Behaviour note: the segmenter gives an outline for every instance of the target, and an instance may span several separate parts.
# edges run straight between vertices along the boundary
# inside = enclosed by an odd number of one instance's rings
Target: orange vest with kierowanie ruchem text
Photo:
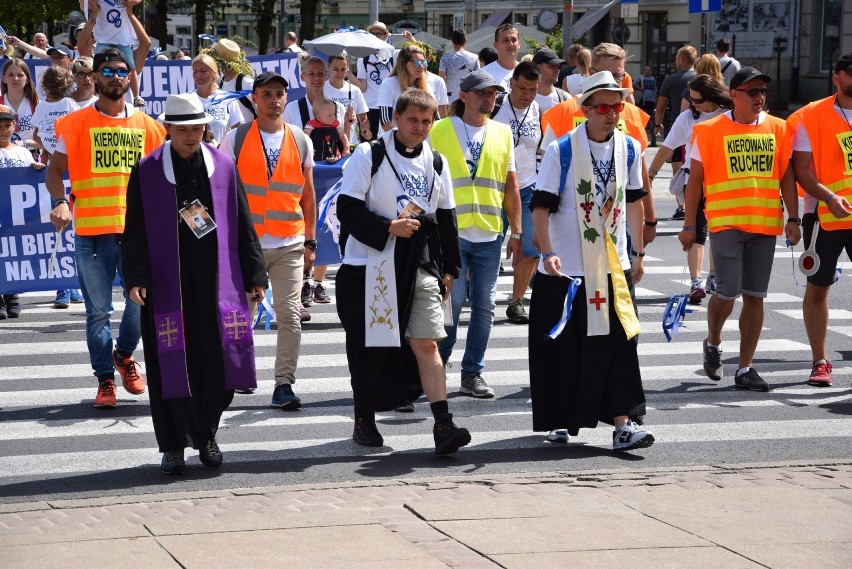
[[[268,234],[278,237],[292,237],[305,234],[305,223],[301,205],[301,200],[305,183],[301,156],[293,133],[286,124],[277,165],[270,176],[267,168],[266,155],[258,126],[255,120],[249,129],[236,160],[238,182],[245,190],[254,227],[259,237]]]
[[[819,182],[824,185],[832,192],[843,197],[852,203],[852,129],[847,121],[842,118],[834,108],[836,96],[832,96],[816,103],[812,109],[807,113],[806,118],[802,123],[808,135],[811,145],[816,176]],[[833,215],[824,202],[819,202],[818,209],[820,228],[827,230],[852,229],[852,217],[838,218]],[[851,118],[852,113],[847,113]]]
[[[541,117],[541,128],[543,134],[550,128],[555,138],[560,138],[587,120],[575,97],[558,104],[546,111]],[[647,133],[645,129],[650,116],[637,106],[625,101],[625,107],[621,114],[617,127],[622,133],[627,134],[639,141],[643,153],[648,145]]]
[[[61,136],[66,148],[68,173],[71,184],[71,199],[74,217],[74,229],[77,235],[92,236],[124,233],[126,207],[126,192],[131,169],[143,157],[162,144],[165,134],[164,128],[143,112],[137,111],[128,117],[110,117],[97,111],[95,104],[61,117],[55,124],[57,139]]]
[[[783,219],[780,192],[780,181],[789,163],[790,143],[784,120],[766,115],[760,125],[735,123],[726,113],[695,126],[693,131],[694,143],[698,148],[704,173],[705,212],[709,231],[713,233],[728,229],[737,229],[750,233],[769,235],[781,235],[783,227]]]

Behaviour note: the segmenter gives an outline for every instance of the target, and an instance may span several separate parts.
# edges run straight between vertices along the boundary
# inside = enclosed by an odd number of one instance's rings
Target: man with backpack
[[[258,115],[256,120],[242,125],[226,134],[219,149],[235,159],[237,170],[237,182],[245,191],[256,232],[260,240],[272,289],[278,328],[275,368],[275,385],[271,406],[287,410],[301,409],[301,400],[293,392],[301,338],[300,299],[303,269],[310,269],[316,249],[316,200],[313,181],[313,153],[309,139],[301,130],[285,123],[282,118],[287,98],[287,81],[275,72],[264,72],[254,80],[252,96]]]
[[[362,446],[383,446],[383,439],[375,424],[375,412],[395,409],[425,392],[435,419],[433,431],[436,455],[450,454],[471,442],[470,432],[455,425],[448,408],[445,373],[437,342],[445,336],[443,307],[459,274],[460,257],[450,170],[426,141],[438,107],[433,97],[418,89],[404,93],[395,104],[394,119],[398,127],[381,135],[376,142],[360,144],[348,162],[337,202],[337,216],[341,225],[340,245],[345,257],[337,274],[338,314],[346,333],[346,349],[353,391],[355,421],[353,440]]]
[[[716,55],[719,60],[721,71],[726,85],[730,85],[731,80],[734,76],[741,68],[740,62],[728,54],[730,50],[730,41],[726,38],[722,38],[717,41],[716,48]]]
[[[571,96],[563,90],[554,85],[558,79],[561,67],[565,60],[558,58],[555,52],[550,49],[545,47],[540,47],[533,56],[533,63],[537,65],[541,75],[536,100],[541,112],[545,112],[552,107],[567,100]]]

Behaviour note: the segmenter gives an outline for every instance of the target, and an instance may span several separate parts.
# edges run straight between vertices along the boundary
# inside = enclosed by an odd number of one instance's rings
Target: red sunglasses
[[[623,102],[611,105],[607,104],[591,105],[585,105],[589,108],[593,108],[596,110],[597,114],[604,115],[608,114],[611,110],[617,113],[621,113],[624,109],[625,105]]]

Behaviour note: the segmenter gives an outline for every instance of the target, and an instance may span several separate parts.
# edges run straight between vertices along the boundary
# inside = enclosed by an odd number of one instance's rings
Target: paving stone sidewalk
[[[255,567],[483,568],[612,567],[817,567],[821,569],[852,567],[852,460],[801,463],[698,466],[657,470],[534,473],[515,476],[474,476],[248,489],[180,494],[154,494],[94,499],[48,501],[0,505],[0,568],[81,567],[210,568]]]

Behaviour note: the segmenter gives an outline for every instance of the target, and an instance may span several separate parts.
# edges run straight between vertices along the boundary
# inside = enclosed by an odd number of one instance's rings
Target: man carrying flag
[[[547,147],[531,203],[536,239],[542,254],[531,298],[529,338],[530,379],[534,430],[551,432],[547,440],[566,443],[569,435],[577,435],[581,427],[595,428],[599,420],[614,425],[613,448],[620,451],[649,447],[655,438],[629,418],[645,415],[645,403],[637,352],[637,336],[640,329],[632,301],[632,285],[642,279],[644,250],[642,245],[643,197],[639,143],[616,129],[628,90],[620,87],[608,70],[586,78],[578,101],[587,121]],[[628,257],[626,231],[629,224],[633,237],[633,267]]]

